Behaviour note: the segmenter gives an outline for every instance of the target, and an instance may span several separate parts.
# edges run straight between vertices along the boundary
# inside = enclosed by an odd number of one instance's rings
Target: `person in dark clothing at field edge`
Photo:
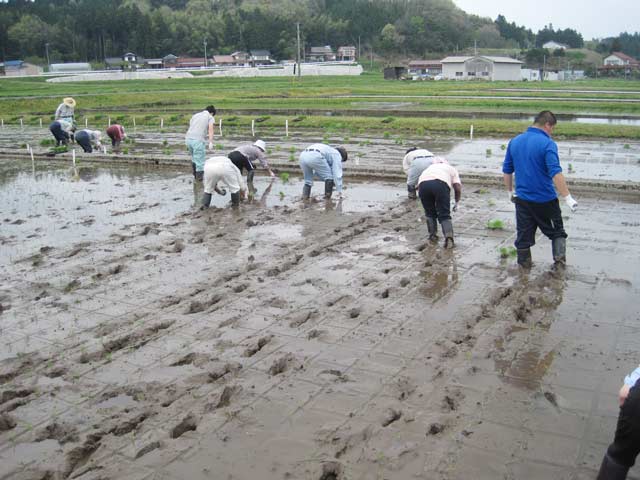
[[[510,200],[515,203],[517,234],[515,242],[518,264],[524,268],[530,268],[532,263],[530,249],[535,243],[535,234],[538,227],[552,242],[552,251],[554,262],[562,264],[566,263],[566,237],[558,197],[560,195],[573,212],[577,209],[577,201],[570,195],[559,161],[557,144],[550,138],[557,121],[555,115],[549,111],[542,111],[534,118],[534,124],[524,132],[510,141],[503,164],[504,183],[508,191]],[[515,194],[512,193],[515,173]]]
[[[625,480],[629,470],[635,463],[636,458],[640,453],[640,366],[624,379],[624,383],[619,393],[620,409],[614,441],[608,448],[600,469],[597,480]]]

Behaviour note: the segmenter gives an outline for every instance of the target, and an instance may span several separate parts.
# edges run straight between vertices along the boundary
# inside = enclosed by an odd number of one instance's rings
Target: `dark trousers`
[[[251,161],[240,152],[234,151],[230,153],[229,152],[228,157],[237,168],[243,173],[243,169],[245,169],[249,172],[256,169]]]
[[[92,153],[92,147],[89,135],[87,132],[81,131],[75,135],[75,139],[76,143],[80,145],[86,153]]]
[[[111,140],[112,146],[113,147],[119,146],[120,142],[121,144],[121,139],[116,137],[117,136],[110,134],[108,131],[107,134]]]
[[[56,140],[56,145],[65,144],[69,141],[69,135],[62,128],[58,120],[51,123],[49,128],[51,132]]]
[[[632,387],[626,400],[620,409],[617,426],[613,443],[608,448],[607,453],[616,463],[631,468],[635,463],[636,458],[640,453],[640,381],[633,387]]]
[[[420,183],[418,188],[419,192],[419,196],[423,206],[426,216],[440,221],[451,220],[450,207],[450,189],[447,183],[437,180],[428,180]]]
[[[517,234],[514,246],[518,249],[525,249],[529,248],[535,244],[535,235],[538,227],[546,237],[552,240],[556,238],[568,238],[564,229],[560,206],[557,198],[551,201],[543,203],[536,203],[520,199],[516,197],[516,214]]]

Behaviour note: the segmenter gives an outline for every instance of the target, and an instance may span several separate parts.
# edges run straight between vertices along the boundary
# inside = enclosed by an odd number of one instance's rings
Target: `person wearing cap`
[[[256,167],[256,160],[261,164],[263,168],[267,169],[271,177],[275,177],[274,173],[269,166],[267,162],[266,151],[266,143],[262,140],[257,140],[252,144],[245,144],[239,146],[229,153],[228,157],[232,162],[240,171],[242,173],[245,168],[247,171],[247,183],[252,185]]]
[[[450,192],[454,189],[455,204],[452,211],[456,211],[461,197],[462,187],[458,171],[443,157],[433,157],[431,165],[421,174],[418,180],[418,193],[425,212],[429,238],[432,242],[437,240],[437,224],[439,220],[445,240],[444,248],[452,248],[454,244],[454,235],[451,217]]]
[[[620,407],[614,439],[608,448],[601,465],[597,480],[626,480],[629,469],[633,467],[640,452],[640,366],[625,378],[623,385],[619,392],[619,403]]]
[[[408,198],[413,199],[417,198],[416,190],[417,188],[419,178],[423,171],[431,165],[434,155],[428,150],[415,147],[411,147],[406,152],[403,162],[403,169],[407,176],[407,184]]]
[[[340,198],[342,198],[343,180],[342,163],[348,159],[348,155],[346,149],[340,146],[334,147],[321,143],[317,143],[308,146],[300,155],[299,161],[304,177],[304,183],[302,195],[303,199],[309,199],[314,178],[317,177],[325,183],[325,190],[324,199],[331,199],[334,186]]]
[[[97,130],[84,129],[79,131],[75,135],[75,139],[76,143],[80,145],[86,153],[92,153],[93,148],[102,148],[101,139],[101,132]]]
[[[552,241],[552,254],[554,262],[560,264],[566,263],[566,241],[567,235],[564,229],[562,215],[558,199],[558,193],[573,212],[577,209],[577,203],[570,193],[560,165],[557,146],[550,136],[558,120],[553,113],[545,110],[536,115],[533,125],[524,132],[511,140],[507,148],[502,168],[505,186],[511,201],[515,203],[517,235],[514,244],[517,250],[517,262],[522,268],[531,269],[532,262],[530,249],[535,243],[535,235],[538,228]],[[513,191],[513,177],[515,173],[515,195]]]
[[[120,143],[126,138],[126,134],[123,126],[118,124],[112,124],[107,128],[106,132],[108,136],[111,140],[112,146],[114,149],[119,147]]]
[[[76,102],[73,98],[69,97],[63,99],[63,101],[57,108],[55,112],[54,120],[64,120],[73,123],[74,121],[74,114],[75,110]]]
[[[68,143],[75,130],[75,125],[67,120],[59,119],[60,120],[55,120],[50,124],[49,128],[52,134],[56,140],[56,146],[65,145]]]
[[[214,118],[216,111],[215,106],[209,105],[204,110],[193,115],[190,120],[189,128],[186,134],[185,142],[192,159],[192,169],[195,180],[202,180],[206,155],[206,140],[208,134],[209,150],[213,150]]]
[[[246,185],[240,171],[227,156],[213,156],[206,160],[204,167],[203,181],[204,191],[201,209],[207,209],[210,205],[213,192],[226,196],[226,190],[230,190],[232,206],[237,207],[240,202],[240,197],[246,193],[247,189]],[[222,187],[218,186],[222,183]]]

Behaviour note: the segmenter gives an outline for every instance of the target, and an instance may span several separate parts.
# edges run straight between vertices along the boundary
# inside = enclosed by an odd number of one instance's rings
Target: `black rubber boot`
[[[212,194],[208,193],[204,193],[202,198],[202,202],[201,209],[205,209],[209,208],[211,202],[212,196]]]
[[[445,239],[444,247],[445,249],[454,247],[454,234],[452,222],[450,219],[441,221],[442,232]]]
[[[438,238],[437,233],[437,221],[435,218],[427,217],[426,219],[428,232],[429,234],[429,240],[433,242],[437,241]]]
[[[522,268],[529,269],[532,267],[532,260],[530,248],[524,249],[517,249],[517,262]]]
[[[552,240],[552,249],[553,259],[555,263],[560,264],[566,264],[566,238],[559,237],[561,238],[556,238]]]
[[[334,181],[332,180],[325,180],[325,191],[324,198],[326,199],[330,199],[332,195],[334,186]]]
[[[231,203],[233,207],[238,207],[240,203],[240,192],[235,192],[237,193],[231,193]]]
[[[247,183],[248,183],[252,184],[254,179],[255,174],[255,170],[249,170],[247,174]]]
[[[408,197],[410,199],[416,199],[417,197],[416,189],[415,186],[409,185],[407,185]]]
[[[615,462],[608,454],[604,456],[597,478],[597,480],[626,480],[629,468],[619,464]]]
[[[195,163],[192,162],[192,173],[195,179],[196,175],[196,167]]]
[[[196,171],[195,174],[195,180],[200,182],[203,181],[204,176],[204,172],[202,171]]]
[[[305,201],[306,200],[310,198],[311,189],[311,185],[309,185],[305,184],[303,187],[302,197]]]

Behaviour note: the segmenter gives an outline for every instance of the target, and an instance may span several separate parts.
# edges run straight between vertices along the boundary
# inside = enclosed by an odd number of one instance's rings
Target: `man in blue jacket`
[[[304,176],[303,199],[309,199],[314,178],[317,177],[325,183],[325,190],[324,199],[330,199],[335,185],[339,198],[342,198],[343,179],[342,166],[342,162],[346,161],[348,157],[346,149],[342,147],[333,147],[319,143],[308,146],[300,155],[299,162]]]
[[[558,198],[558,193],[573,212],[578,206],[569,191],[559,161],[557,144],[550,138],[557,121],[555,115],[549,111],[542,111],[534,118],[534,124],[521,134],[511,140],[507,149],[503,165],[504,183],[509,193],[509,197],[516,207],[517,236],[515,242],[518,264],[525,268],[530,268],[532,263],[530,247],[535,245],[535,234],[538,227],[552,242],[552,251],[554,262],[564,264],[566,260],[566,241],[567,235],[564,229]],[[513,177],[515,173],[515,194],[513,194]]]

